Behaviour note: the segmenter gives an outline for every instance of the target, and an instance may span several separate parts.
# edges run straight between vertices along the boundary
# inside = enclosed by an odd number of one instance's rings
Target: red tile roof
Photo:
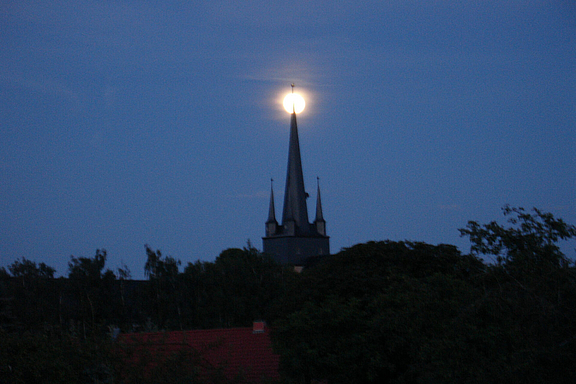
[[[229,329],[218,329],[168,332],[125,334],[120,336],[120,341],[129,344],[134,343],[147,348],[148,352],[154,354],[158,353],[164,356],[179,351],[186,347],[191,347],[193,351],[199,353],[203,361],[213,368],[222,368],[226,377],[231,380],[239,375],[251,383],[260,383],[263,379],[272,380],[279,379],[278,369],[279,365],[279,356],[273,353],[268,329],[264,327],[263,331],[254,332],[252,328],[233,328]]]

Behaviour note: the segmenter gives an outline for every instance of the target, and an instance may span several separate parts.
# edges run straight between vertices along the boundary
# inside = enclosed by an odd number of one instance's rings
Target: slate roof
[[[192,348],[194,352],[198,352],[205,363],[215,368],[222,368],[225,376],[230,380],[240,376],[250,383],[260,384],[263,380],[267,382],[279,379],[278,369],[279,365],[279,356],[273,353],[268,329],[264,327],[262,331],[255,328],[237,328],[165,332],[128,334],[121,335],[120,341],[127,343],[137,343],[147,349],[149,353],[165,355],[180,351],[184,348]]]

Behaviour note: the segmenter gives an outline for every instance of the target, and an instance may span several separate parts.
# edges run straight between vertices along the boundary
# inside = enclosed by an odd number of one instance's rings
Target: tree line
[[[530,211],[506,206],[502,210],[508,220],[505,225],[495,221],[485,224],[471,221],[459,232],[470,239],[471,251],[464,255],[453,245],[403,241],[383,241],[358,244],[322,259],[299,274],[250,246],[223,251],[214,262],[189,263],[181,270],[181,261],[146,246],[145,281],[131,281],[127,270],[113,272],[105,268],[106,252],[98,249],[94,258],[70,258],[68,278],[53,279],[53,268],[21,259],[0,272],[1,315],[0,361],[21,361],[36,336],[58,341],[63,354],[74,361],[83,356],[98,356],[73,380],[68,377],[67,382],[130,382],[129,377],[119,378],[118,371],[131,371],[103,352],[104,335],[116,328],[125,331],[168,330],[249,326],[254,319],[264,319],[271,325],[274,348],[280,355],[283,381],[287,383],[455,383],[575,382],[576,359],[576,269],[573,261],[561,252],[559,242],[576,237],[576,227],[536,208]],[[38,366],[57,365],[59,360],[42,359]],[[0,375],[11,377],[7,367],[2,365]],[[178,382],[182,376],[172,376],[164,382]],[[83,345],[82,354],[70,352]],[[493,256],[493,263],[485,262],[487,255]],[[31,348],[42,356],[42,348]]]
[[[68,277],[54,278],[55,269],[43,263],[38,264],[25,258],[17,260],[6,268],[0,268],[0,325],[3,329],[13,331],[28,331],[51,328],[60,332],[101,333],[114,327],[123,332],[219,328],[250,325],[253,320],[267,318],[271,302],[279,295],[293,271],[274,262],[272,258],[262,254],[249,244],[244,249],[237,248],[224,250],[214,262],[200,261],[189,263],[181,270],[181,261],[146,246],[145,281],[131,280],[128,268],[124,267],[114,271],[106,268],[107,251],[99,248],[93,257],[70,257]]]

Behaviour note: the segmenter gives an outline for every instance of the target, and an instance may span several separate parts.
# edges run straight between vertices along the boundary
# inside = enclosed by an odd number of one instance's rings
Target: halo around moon
[[[284,98],[283,103],[284,109],[289,113],[300,113],[304,110],[305,106],[305,101],[303,97],[296,93],[290,93]]]

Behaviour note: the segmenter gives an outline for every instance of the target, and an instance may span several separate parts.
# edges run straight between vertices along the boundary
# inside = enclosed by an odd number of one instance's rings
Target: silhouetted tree
[[[463,351],[458,351],[455,346],[464,336],[458,334],[458,318],[473,299],[479,295],[475,283],[485,268],[480,260],[472,256],[462,255],[454,246],[388,241],[359,244],[327,258],[314,267],[304,270],[295,281],[292,288],[283,299],[280,314],[274,324],[273,337],[276,349],[281,355],[281,367],[287,379],[305,382],[324,379],[328,382],[374,383],[389,382],[422,382],[433,360],[445,361],[446,368],[436,370],[432,380],[438,383],[453,367],[466,362]],[[445,358],[451,351],[457,354],[449,361]]]
[[[3,326],[16,329],[33,329],[43,326],[57,324],[58,312],[57,302],[60,291],[60,283],[53,278],[55,269],[43,263],[38,264],[23,257],[8,266],[11,276],[7,273],[3,273],[2,283],[0,287],[1,307],[0,312],[4,313]]]
[[[87,330],[93,330],[104,321],[111,321],[117,313],[118,309],[118,298],[114,293],[115,281],[116,277],[110,269],[105,269],[107,254],[106,250],[97,249],[94,258],[78,257],[71,256],[69,265],[69,284],[72,289],[70,293],[79,303],[77,316],[81,324],[84,337],[86,334]]]
[[[145,266],[145,274],[148,278],[150,282],[150,287],[152,295],[154,308],[153,307],[155,325],[162,329],[166,328],[170,329],[176,327],[182,329],[181,300],[181,291],[179,285],[179,268],[181,261],[169,256],[163,257],[160,250],[153,251],[147,244],[146,247],[147,260]]]
[[[20,277],[25,279],[42,278],[54,278],[55,269],[43,263],[38,264],[23,257],[21,260],[17,259],[14,263],[9,266],[8,268],[12,276],[16,277]]]
[[[188,327],[197,328],[215,328],[241,326],[249,326],[254,320],[261,319],[269,320],[274,316],[273,309],[273,303],[282,294],[284,287],[283,281],[286,275],[292,273],[276,262],[270,257],[261,253],[249,245],[243,249],[237,248],[226,249],[218,256],[214,262],[202,262],[188,263],[182,275],[184,290],[187,300],[184,306]]]
[[[113,383],[115,377],[119,377],[113,370],[114,355],[112,342],[104,337],[81,339],[66,333],[57,334],[50,332],[39,331],[19,333],[7,333],[0,329],[0,383]]]
[[[484,225],[470,220],[466,228],[460,230],[462,235],[470,237],[472,254],[496,256],[496,263],[489,268],[484,281],[484,297],[479,306],[485,318],[502,326],[510,337],[506,352],[509,372],[513,373],[514,379],[520,382],[575,382],[576,375],[565,367],[576,365],[576,345],[574,319],[576,315],[576,272],[573,262],[561,252],[558,242],[576,237],[576,227],[535,208],[530,213],[523,209],[504,206],[503,212],[508,218],[508,225],[502,225],[494,221]]]

